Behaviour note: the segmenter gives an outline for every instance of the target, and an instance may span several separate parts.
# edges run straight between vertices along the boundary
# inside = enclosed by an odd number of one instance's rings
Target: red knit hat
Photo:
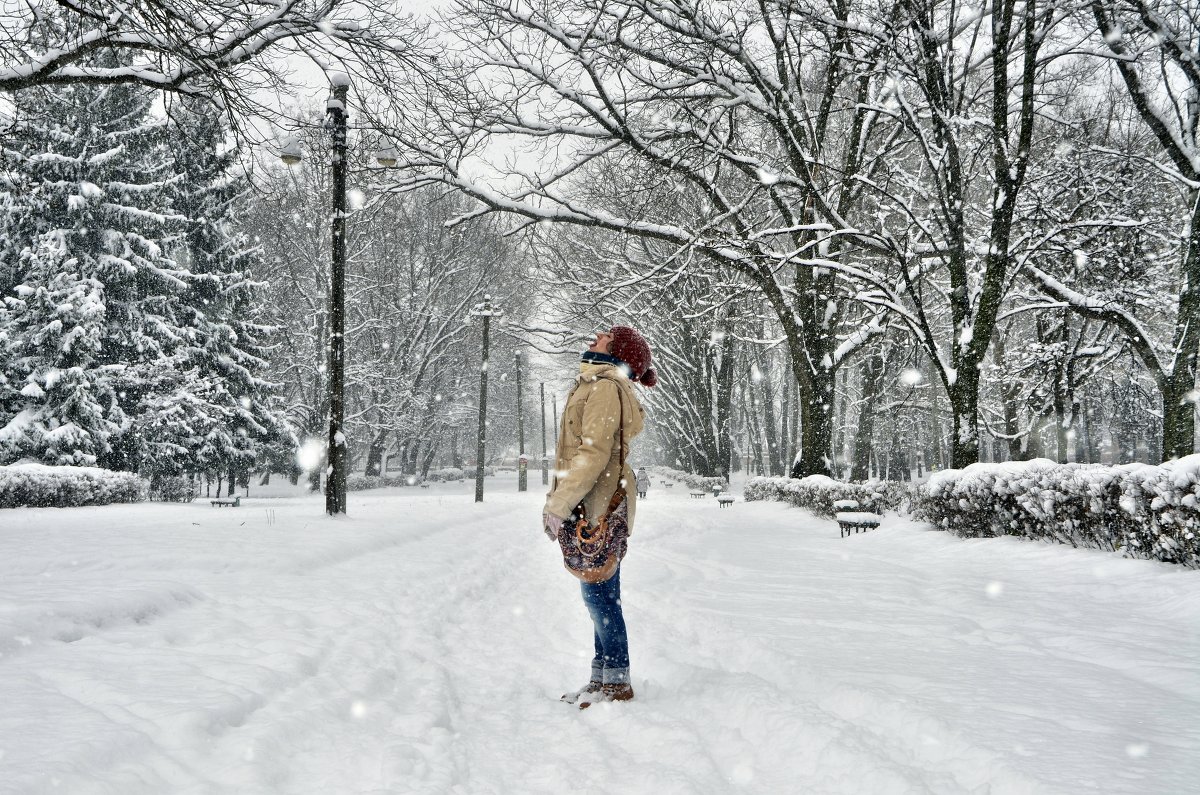
[[[631,371],[630,379],[651,388],[657,384],[657,373],[651,365],[652,357],[649,345],[639,332],[628,326],[614,326],[610,331],[612,338],[610,354],[625,363]]]

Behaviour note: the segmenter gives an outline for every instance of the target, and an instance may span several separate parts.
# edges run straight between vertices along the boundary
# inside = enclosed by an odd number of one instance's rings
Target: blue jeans
[[[595,653],[591,666],[591,680],[608,684],[629,683],[629,658],[627,632],[622,610],[620,594],[620,567],[608,581],[595,584],[581,582],[582,597],[593,621]]]

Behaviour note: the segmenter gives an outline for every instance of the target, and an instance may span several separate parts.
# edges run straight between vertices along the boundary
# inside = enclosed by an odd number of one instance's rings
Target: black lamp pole
[[[344,413],[345,334],[345,296],[347,129],[346,101],[349,83],[342,75],[334,78],[333,93],[327,103],[327,124],[332,137],[332,178],[333,182],[332,235],[332,265],[330,302],[329,399],[330,408],[328,446],[329,475],[326,486],[326,510],[329,515],[345,514],[347,510],[346,491],[348,455],[346,438],[343,432]]]
[[[518,475],[518,491],[524,493],[527,489],[527,463],[524,459],[525,451],[525,439],[523,405],[523,389],[521,363],[521,353],[517,350],[515,357],[517,404],[517,419],[519,444]]]
[[[541,465],[542,485],[548,485],[548,460],[547,455],[546,432],[545,391],[544,386],[544,382],[540,382],[541,431],[542,461]]]
[[[502,311],[493,305],[489,295],[485,294],[484,301],[476,305],[471,315],[483,318],[482,339],[482,358],[480,374],[480,389],[478,431],[477,440],[475,502],[482,502],[484,489],[484,466],[486,451],[486,415],[490,320],[494,317],[502,315]]]
[[[331,229],[332,251],[326,393],[329,412],[327,448],[326,510],[329,515],[346,514],[347,508],[348,447],[344,431],[345,396],[345,299],[347,191],[347,143],[348,133],[346,105],[350,82],[345,74],[334,74],[331,79],[331,95],[327,101],[325,127],[332,139],[332,208]],[[282,144],[279,155],[289,167],[299,164],[303,158],[302,147],[297,139],[289,138]],[[376,154],[380,165],[396,165],[395,151],[389,148]],[[323,333],[323,317],[319,315],[317,323],[318,346]]]

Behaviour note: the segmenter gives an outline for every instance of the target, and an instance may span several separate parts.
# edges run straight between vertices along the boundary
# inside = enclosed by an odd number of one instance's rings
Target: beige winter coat
[[[563,410],[556,453],[555,475],[544,510],[560,517],[568,517],[579,502],[583,501],[590,521],[594,523],[603,515],[623,476],[628,497],[628,524],[632,533],[636,503],[636,482],[634,472],[627,459],[623,474],[618,472],[620,456],[618,441],[620,423],[619,412],[624,407],[624,436],[626,460],[630,441],[643,429],[643,409],[634,395],[630,381],[618,367],[612,364],[584,362]]]

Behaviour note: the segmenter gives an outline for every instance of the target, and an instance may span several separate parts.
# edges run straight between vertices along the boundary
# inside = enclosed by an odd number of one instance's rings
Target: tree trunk
[[[956,380],[948,388],[953,424],[953,437],[951,441],[951,459],[950,466],[955,469],[960,469],[978,461],[979,449],[978,414],[978,397],[979,371],[973,366],[964,366],[958,370]]]
[[[1069,451],[1069,441],[1068,432],[1070,420],[1070,416],[1063,405],[1061,400],[1056,398],[1055,403],[1055,434],[1057,458],[1058,463],[1063,464],[1068,463]]]
[[[802,403],[799,393],[799,389],[792,375],[791,380],[793,396],[792,401],[792,411],[791,432],[788,442],[789,459],[788,463],[789,473],[796,465],[799,458],[799,442],[801,431]]]
[[[831,459],[833,420],[833,391],[835,371],[824,367],[817,367],[809,374],[810,390],[800,389],[803,411],[799,457],[792,469],[791,477],[803,477],[814,474],[834,475]],[[797,366],[806,366],[797,362]]]
[[[882,359],[875,355],[868,355],[863,362],[862,393],[861,408],[859,412],[855,432],[855,443],[850,481],[866,481],[870,475],[870,457],[874,432],[875,406],[883,376],[884,370]]]
[[[382,430],[372,436],[369,444],[364,472],[368,476],[379,476],[384,474],[384,463],[383,458],[389,434],[389,430]]]
[[[790,417],[792,412],[791,403],[791,385],[793,380],[789,371],[785,370],[781,390],[780,433],[780,461],[781,467],[779,475],[783,475],[789,472],[791,462],[788,457],[792,449]]]
[[[931,363],[927,368],[925,381],[929,384],[930,393],[928,422],[929,426],[928,440],[929,458],[929,466],[931,470],[935,468],[939,470],[944,469],[946,464],[943,451],[942,439],[943,437],[938,405],[939,397],[940,381],[936,378],[934,368]]]
[[[1077,463],[1087,464],[1098,463],[1092,456],[1091,429],[1086,404],[1081,404],[1075,413],[1076,428],[1075,447],[1075,457]]]
[[[718,451],[717,471],[711,476],[722,476],[728,481],[731,469],[732,443],[731,432],[732,410],[732,397],[734,382],[734,360],[735,356],[733,334],[727,332],[722,340],[721,359],[717,375],[717,394],[716,415]]]
[[[765,439],[769,464],[769,473],[773,476],[781,476],[785,474],[777,429],[774,402],[774,396],[768,371],[764,369],[764,360],[759,350],[757,357],[762,389],[762,419],[765,432]]]
[[[1194,403],[1188,399],[1194,380],[1194,375],[1182,367],[1182,372],[1175,374],[1162,394],[1162,456],[1168,459],[1175,459],[1194,453],[1195,434],[1194,419]]]
[[[441,444],[433,442],[428,445],[425,455],[422,457],[419,474],[422,480],[426,479],[438,452]]]
[[[768,471],[764,457],[760,419],[753,380],[752,376],[745,385],[743,399],[749,403],[749,410],[745,412],[747,434],[754,457],[757,473],[761,475]]]
[[[904,439],[899,432],[894,422],[889,447],[889,478],[897,482],[906,482],[911,480],[911,469],[905,449]]]

